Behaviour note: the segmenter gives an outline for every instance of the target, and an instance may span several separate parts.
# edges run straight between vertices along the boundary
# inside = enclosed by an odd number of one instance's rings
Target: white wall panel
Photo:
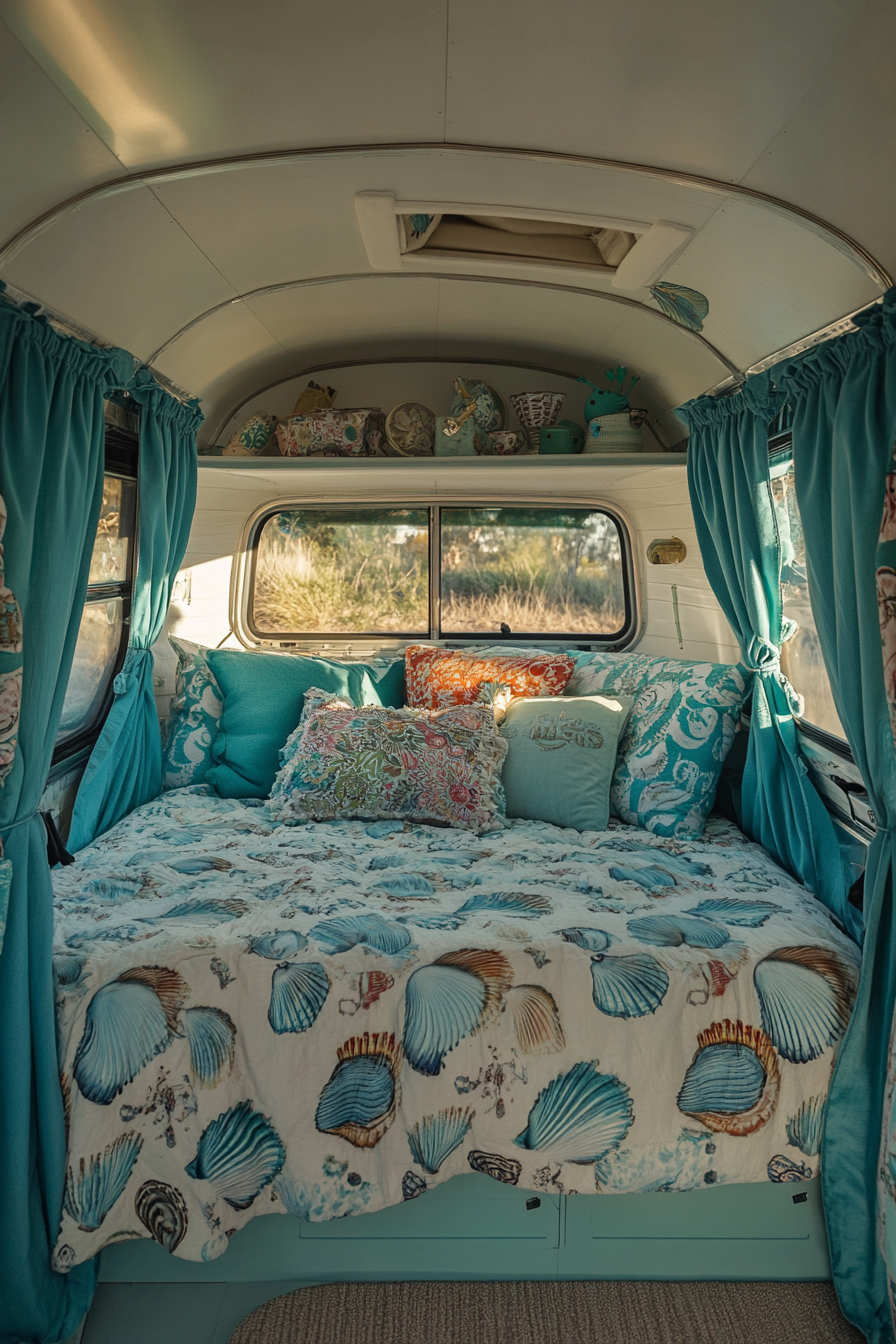
[[[634,467],[591,463],[561,468],[546,461],[515,472],[511,461],[488,464],[489,469],[456,471],[457,463],[432,465],[432,471],[421,471],[419,462],[380,473],[376,462],[342,470],[312,465],[267,468],[259,461],[256,468],[200,467],[197,508],[181,576],[189,574],[189,585],[179,582],[165,631],[213,647],[228,635],[232,559],[244,521],[263,503],[286,497],[324,497],[356,501],[394,488],[397,498],[431,491],[483,493],[495,498],[502,487],[510,494],[524,492],[546,500],[552,494],[606,500],[621,509],[632,525],[645,622],[637,652],[713,661],[737,661],[740,655],[735,638],[712,593],[701,565],[687,489],[686,474],[682,465]],[[646,548],[656,536],[679,536],[689,549],[686,560],[679,566],[656,566],[646,563]],[[172,694],[174,663],[164,635],[157,648],[157,696]],[[672,586],[677,588],[681,644],[674,621]],[[227,646],[239,647],[231,636]]]

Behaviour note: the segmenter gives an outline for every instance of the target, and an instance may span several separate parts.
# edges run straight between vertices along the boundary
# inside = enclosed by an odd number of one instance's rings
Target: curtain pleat
[[[65,1172],[64,1112],[56,1056],[52,970],[53,910],[45,831],[37,810],[46,779],[79,629],[102,494],[104,455],[103,399],[108,392],[131,382],[135,361],[121,350],[103,351],[57,334],[30,310],[0,301],[0,489],[9,513],[4,539],[6,581],[21,605],[24,632],[21,711],[16,756],[0,796],[0,837],[13,868],[7,925],[0,960],[0,1172],[4,1214],[0,1221],[0,1339],[5,1344],[63,1339],[75,1329],[90,1303],[95,1279],[94,1266],[80,1266],[67,1275],[53,1270],[50,1257],[59,1225]]]
[[[835,1282],[844,1314],[875,1344],[893,1344],[893,1295],[896,1276],[896,1134],[893,1023],[896,1000],[896,756],[881,661],[881,630],[876,583],[883,568],[896,569],[896,538],[880,520],[896,441],[896,290],[890,290],[883,303],[856,318],[860,329],[770,371],[780,393],[793,408],[793,453],[796,494],[805,538],[810,597],[835,705],[868,791],[878,828],[866,866],[864,910],[866,927],[862,972],[856,1004],[836,1062],[827,1106],[822,1162],[822,1182]]]
[[[767,375],[754,378],[736,395],[719,401],[707,396],[679,408],[677,413],[690,427],[688,474],[695,524],[704,567],[713,590],[740,643],[745,663],[754,674],[750,729],[741,794],[742,828],[819,898],[854,937],[861,935],[861,919],[849,903],[838,843],[832,820],[808,778],[797,747],[793,692],[780,669],[780,647],[789,630],[783,614],[780,579],[782,554],[769,476],[768,424],[784,401]]]
[[[195,403],[182,406],[161,389],[145,371],[130,386],[131,395],[141,406],[138,513],[138,560],[132,608],[130,642],[124,665],[114,682],[114,700],[81,782],[72,816],[68,847],[75,853],[138,806],[157,796],[162,791],[161,740],[152,682],[153,658],[150,649],[162,632],[175,577],[187,545],[196,497],[196,431],[203,418]]]

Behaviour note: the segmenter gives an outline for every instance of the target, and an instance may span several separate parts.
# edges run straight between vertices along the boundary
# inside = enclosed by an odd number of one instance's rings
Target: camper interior
[[[153,0],[1,0],[0,387],[0,1344],[395,1344],[494,1341],[896,1341],[896,892],[896,265],[892,0],[682,0],[681,4],[442,0],[239,5]]]

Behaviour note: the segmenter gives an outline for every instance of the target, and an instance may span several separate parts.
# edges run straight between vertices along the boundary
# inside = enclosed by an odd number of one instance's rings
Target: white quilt
[[[801,1180],[817,1174],[824,1096],[854,994],[860,955],[819,903],[728,823],[712,820],[701,842],[667,841],[622,823],[596,834],[523,821],[483,836],[416,824],[344,822],[288,827],[273,822],[263,802],[222,800],[202,785],[172,792],[139,809],[54,875],[59,1051],[69,1126],[69,1161],[56,1267],[64,1271],[121,1238],[150,1236],[186,1260],[210,1260],[224,1252],[230,1234],[257,1214],[279,1211],[319,1221],[390,1206],[470,1169],[522,1187],[575,1193],[687,1190],[714,1183]]]

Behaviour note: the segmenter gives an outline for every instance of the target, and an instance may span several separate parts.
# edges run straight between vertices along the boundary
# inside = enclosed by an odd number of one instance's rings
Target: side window
[[[293,509],[269,514],[256,532],[254,569],[249,607],[249,623],[252,633],[262,638],[274,636],[365,635],[429,636],[429,561],[430,509]]]
[[[844,741],[845,734],[835,707],[810,602],[807,578],[805,546],[796,497],[790,434],[781,433],[770,441],[770,476],[782,553],[781,579],[784,615],[796,623],[798,630],[782,647],[781,660],[782,669],[794,687],[804,697],[805,707],[803,720]]]
[[[54,750],[54,764],[75,754],[96,739],[110,701],[112,682],[122,664],[127,647],[135,560],[137,501],[137,442],[134,434],[106,424],[106,467],[103,485],[103,499],[90,566],[88,588]]]
[[[247,587],[242,608],[246,640],[285,642],[333,636],[512,640],[524,637],[623,644],[634,633],[635,619],[630,549],[624,524],[605,508],[537,505],[454,507],[422,502],[408,507],[320,507],[270,509],[255,520],[248,537]]]
[[[495,631],[514,636],[620,636],[625,629],[627,608],[623,546],[619,525],[606,511],[582,508],[554,509],[540,508],[441,509],[440,627],[443,635],[493,636]]]

